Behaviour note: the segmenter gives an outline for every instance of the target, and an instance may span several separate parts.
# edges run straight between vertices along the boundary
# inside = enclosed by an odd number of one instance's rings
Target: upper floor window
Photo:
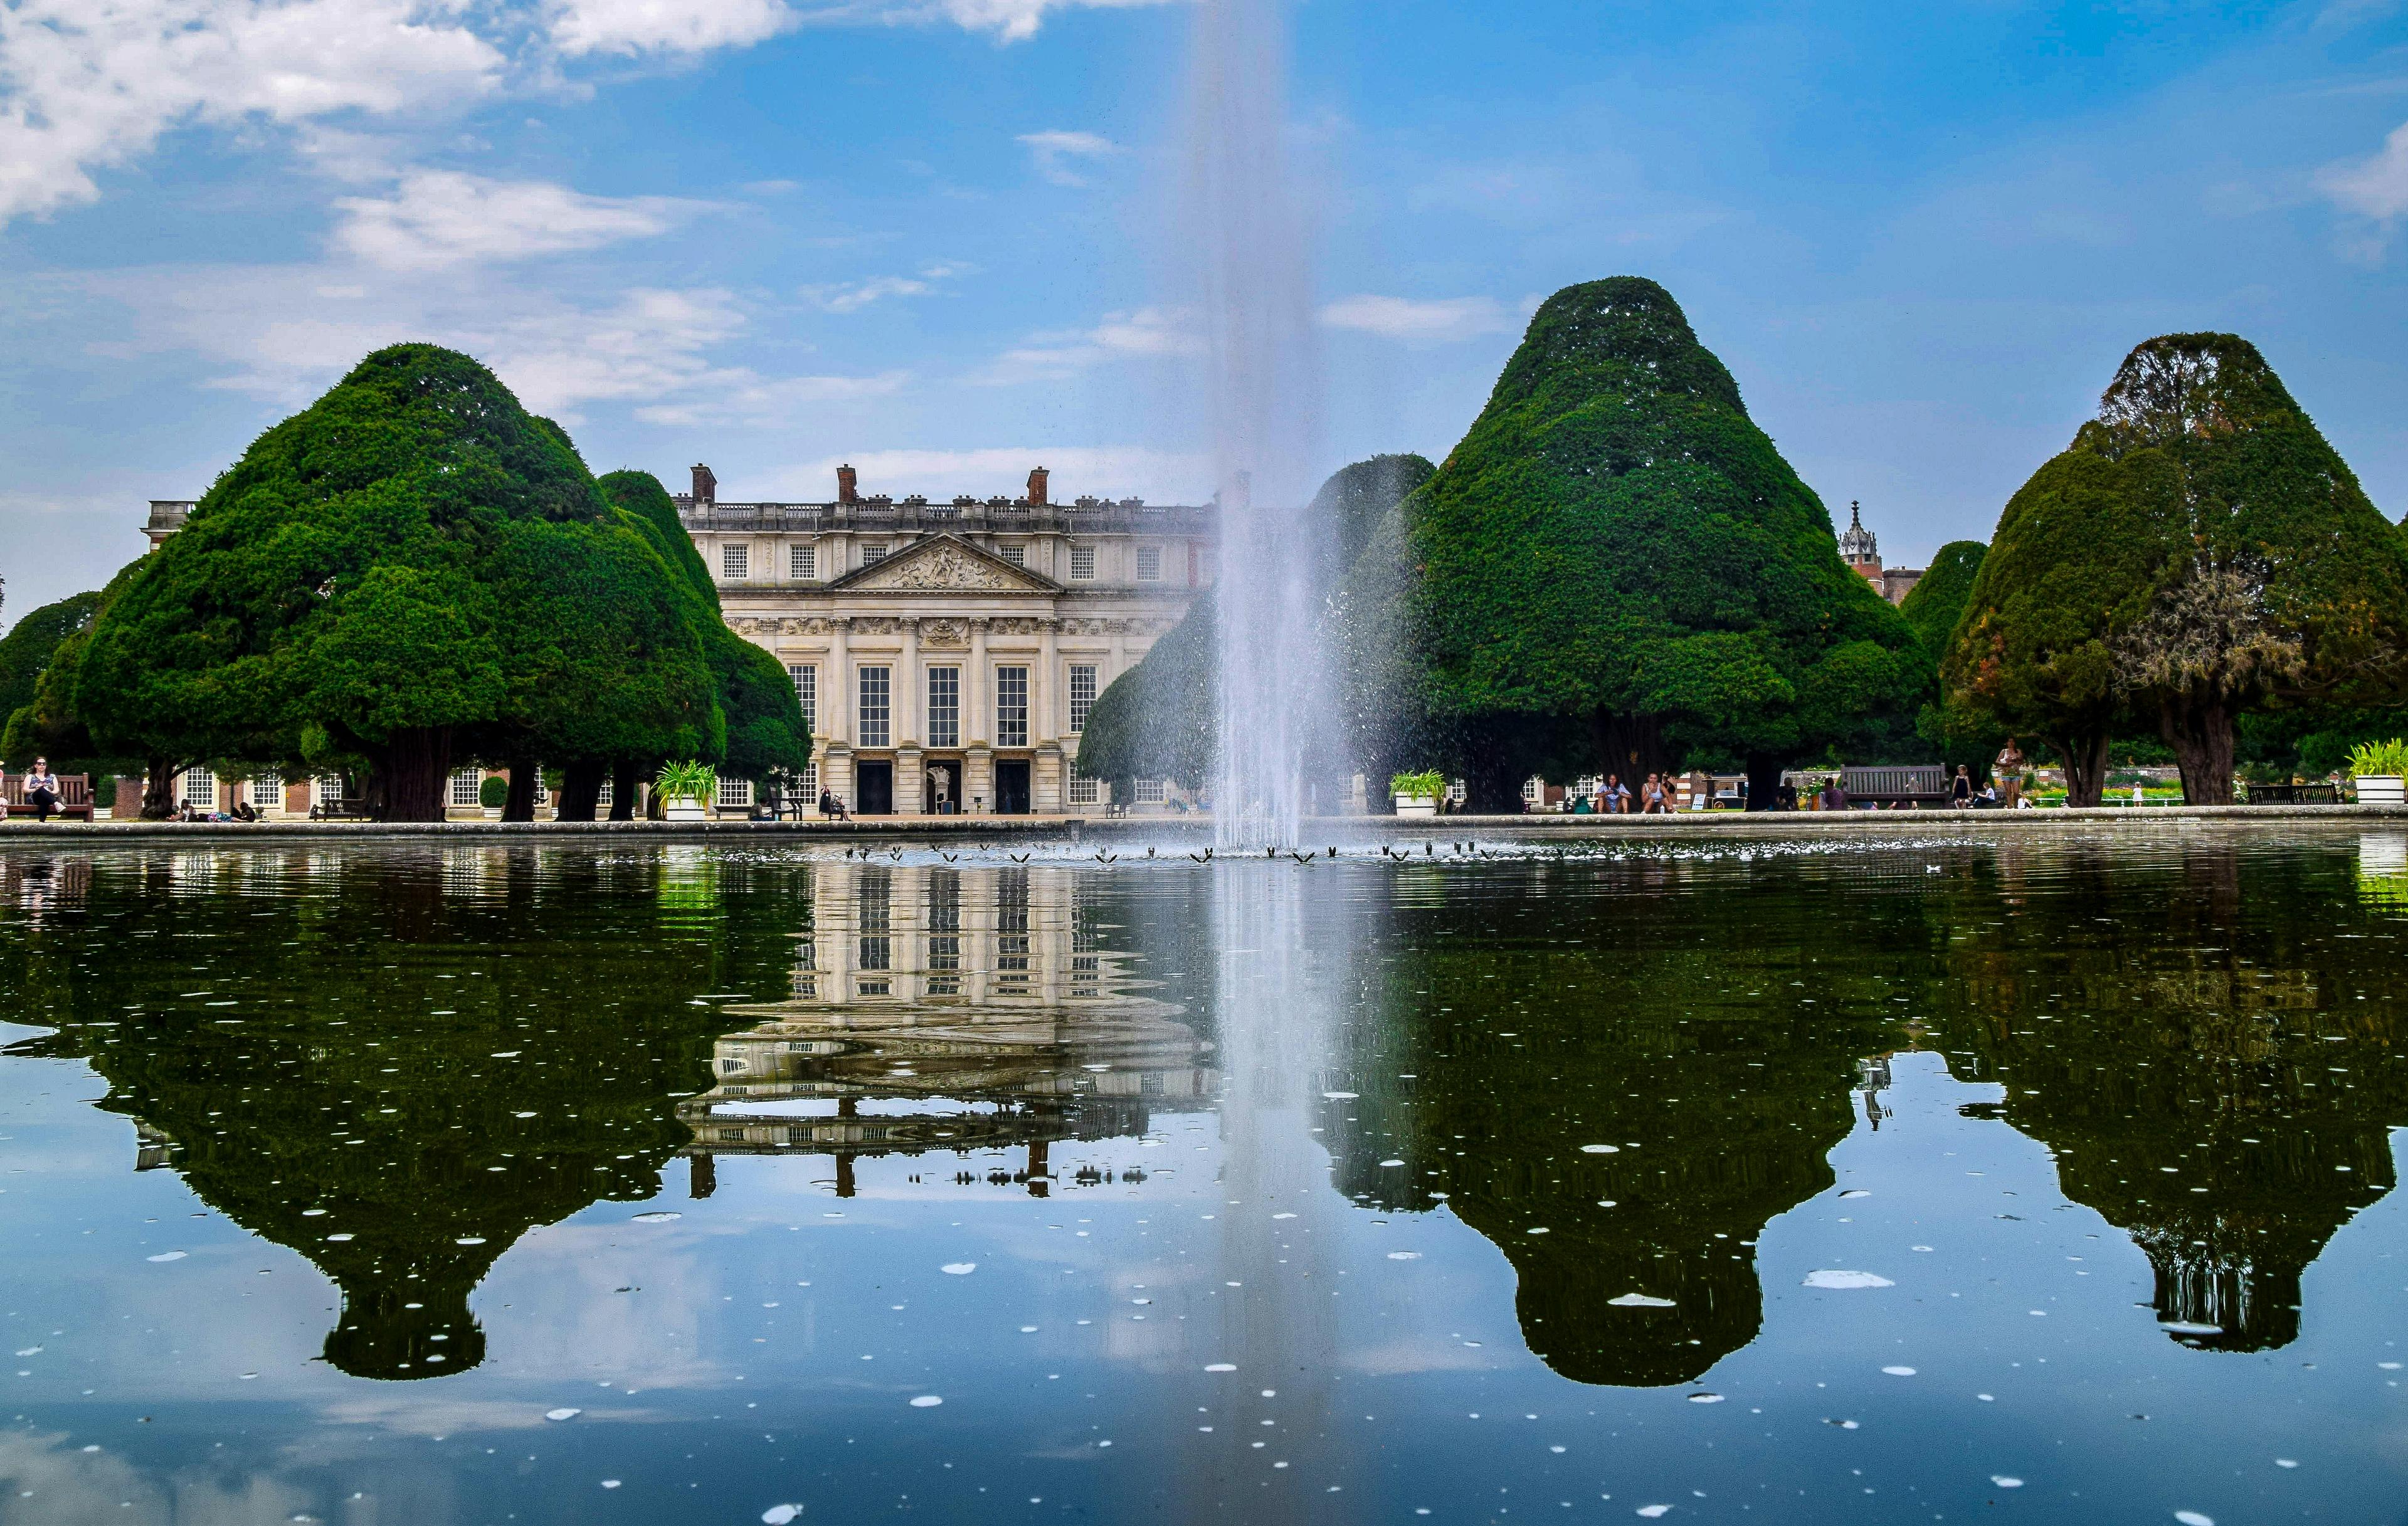
[[[741,580],[749,578],[749,546],[730,544],[722,546],[722,576],[724,580]]]
[[[1003,560],[1015,566],[1025,566],[1026,548],[1024,544],[1014,543],[1002,545],[997,548],[998,553]]]
[[[866,567],[884,559],[889,553],[889,547],[882,543],[870,543],[862,545],[860,551],[861,565]]]
[[[789,577],[791,580],[816,580],[816,548],[809,545],[796,545],[789,548]]]
[[[1137,578],[1142,582],[1159,581],[1162,578],[1162,548],[1153,546],[1142,546],[1137,549]]]
[[[1096,553],[1093,546],[1074,546],[1070,552],[1070,578],[1075,580],[1092,580],[1096,575]]]
[[[1097,694],[1097,667],[1094,664],[1073,663],[1068,666],[1069,731],[1075,734],[1082,733]]]

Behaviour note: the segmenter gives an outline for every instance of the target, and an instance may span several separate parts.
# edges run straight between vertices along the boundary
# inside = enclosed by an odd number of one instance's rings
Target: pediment
[[[851,592],[935,592],[1054,593],[1061,591],[1054,581],[1005,561],[959,537],[949,534],[930,536],[834,581],[829,587]]]

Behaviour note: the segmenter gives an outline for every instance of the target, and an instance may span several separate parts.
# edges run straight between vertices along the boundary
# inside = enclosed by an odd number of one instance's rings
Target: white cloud
[[[334,205],[344,216],[333,237],[337,248],[385,269],[404,271],[432,270],[470,262],[513,259],[595,248],[612,242],[664,234],[706,205],[658,196],[611,198],[588,195],[545,181],[497,181],[460,172],[419,170],[405,175],[393,196],[339,198]]]
[[[554,45],[569,57],[592,54],[696,53],[721,48],[748,46],[768,38],[795,24],[798,18],[780,0],[553,0],[545,13]]]
[[[1036,169],[1042,178],[1054,183],[1072,187],[1086,187],[1089,183],[1073,166],[1075,163],[1109,157],[1121,151],[1118,145],[1097,135],[1082,131],[1052,130],[1020,135],[1015,140],[1030,149]]]
[[[975,267],[965,264],[939,262],[924,266],[916,277],[884,276],[848,284],[823,285],[802,288],[801,295],[826,312],[840,314],[853,313],[885,298],[925,295],[943,280],[974,272]]]
[[[1191,314],[1176,308],[1150,307],[1108,316],[1093,329],[1038,333],[968,378],[985,385],[1012,385],[1029,381],[1063,378],[1113,360],[1177,357],[1201,354],[1204,347]]]
[[[918,492],[942,502],[963,492],[982,497],[1024,492],[1028,470],[1040,464],[1050,469],[1049,494],[1057,504],[1085,494],[1116,499],[1133,495],[1154,502],[1194,502],[1207,493],[1212,472],[1207,456],[1140,447],[1048,445],[958,449],[888,449],[833,456],[774,471],[762,482],[729,490],[729,497],[789,501],[823,501],[833,494],[835,467],[841,463],[856,467],[862,491],[899,497]]]
[[[824,0],[805,12],[809,19],[824,21],[872,21],[893,23],[951,23],[968,30],[993,33],[1000,42],[1021,41],[1034,36],[1051,12],[1079,8],[1128,8],[1163,4],[1168,0]]]
[[[0,7],[0,221],[93,201],[100,193],[93,173],[130,164],[172,128],[194,122],[226,126],[257,120],[293,125],[347,111],[389,116],[494,89],[505,62],[494,45],[457,22],[442,0],[18,0]]]
[[[2386,224],[2408,213],[2408,123],[2391,131],[2380,150],[2366,159],[2329,165],[2316,174],[2315,184],[2328,197],[2345,209]]]
[[[1324,326],[1406,341],[1446,342],[1512,332],[1522,325],[1516,314],[1494,298],[1484,296],[1426,300],[1364,294],[1335,301],[1323,308],[1319,316]]]

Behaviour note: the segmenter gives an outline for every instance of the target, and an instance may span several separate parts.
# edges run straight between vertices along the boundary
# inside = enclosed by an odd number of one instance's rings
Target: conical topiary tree
[[[1404,505],[1397,535],[1373,535],[1345,590],[1351,619],[1395,627],[1374,642],[1383,676],[1357,707],[1405,711],[1403,730],[1469,776],[1475,809],[1514,809],[1520,780],[1533,771],[1643,773],[1692,761],[1743,762],[1768,801],[1782,763],[1835,748],[1864,753],[1898,745],[1927,685],[1928,662],[1899,614],[1839,558],[1828,513],[1748,416],[1729,372],[1700,344],[1672,296],[1650,279],[1620,278],[1565,288],[1541,306],[1478,421],[1433,478]]]
[[[440,820],[443,779],[456,760],[580,755],[606,734],[612,749],[696,754],[718,748],[723,729],[709,673],[672,571],[635,531],[618,521],[563,433],[525,411],[492,374],[466,355],[412,343],[374,352],[308,408],[266,431],[198,503],[185,529],[143,562],[97,618],[81,663],[76,706],[104,747],[150,757],[248,759],[298,768],[322,758],[366,758],[370,799],[393,820]]]
[[[2043,734],[2067,760],[2071,804],[2097,803],[2109,735],[2119,722],[2155,724],[2175,754],[2189,804],[2223,804],[2231,800],[2236,719],[2258,707],[2358,707],[2396,699],[2408,682],[2408,540],[2381,514],[2254,346],[2233,335],[2186,333],[2147,340],[2126,358],[2093,420],[2009,502],[1943,665],[1954,700],[2002,726]]]

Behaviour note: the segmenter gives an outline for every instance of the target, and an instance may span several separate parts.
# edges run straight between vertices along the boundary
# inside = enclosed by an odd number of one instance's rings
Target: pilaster
[[[1031,810],[1037,815],[1054,815],[1063,812],[1066,792],[1064,754],[1059,745],[1051,739],[1039,743],[1033,752]]]
[[[963,810],[971,815],[992,815],[995,809],[994,763],[993,749],[982,742],[968,748],[964,770]]]
[[[924,814],[924,751],[918,747],[908,743],[897,749],[895,763],[895,807],[896,815],[914,816]]]

